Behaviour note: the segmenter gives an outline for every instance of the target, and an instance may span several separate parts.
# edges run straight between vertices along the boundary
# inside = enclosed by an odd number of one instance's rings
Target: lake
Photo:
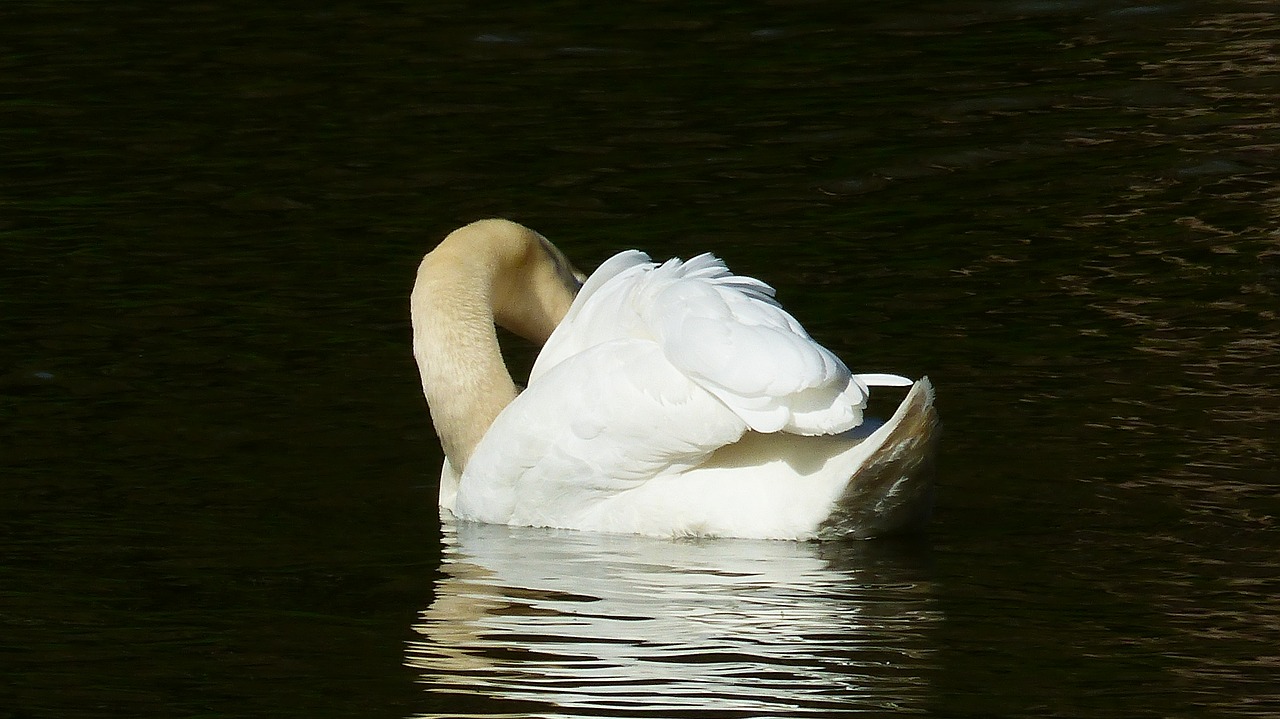
[[[0,6],[0,641],[0,719],[143,717],[804,717],[919,715],[946,717],[1280,717],[1280,15],[1273,1],[1040,0],[857,4],[822,1],[643,3],[74,3],[22,0]],[[936,512],[927,534],[904,539],[818,543],[653,539],[444,523],[435,510],[440,457],[410,351],[407,299],[418,260],[453,227],[486,216],[506,216],[543,232],[583,269],[631,246],[662,258],[714,251],[738,272],[763,278],[811,333],[857,370],[931,377],[943,422]],[[537,348],[512,341],[510,364],[527,369]],[[880,391],[870,413],[887,417],[898,394]]]

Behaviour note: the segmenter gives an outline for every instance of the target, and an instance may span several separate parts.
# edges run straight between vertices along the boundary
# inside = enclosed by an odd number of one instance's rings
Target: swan
[[[735,275],[711,253],[657,264],[637,249],[619,252],[586,278],[541,234],[509,220],[487,219],[456,229],[422,259],[410,300],[414,352],[424,394],[444,453],[438,502],[445,516],[486,523],[675,537],[710,536],[797,540],[877,536],[916,527],[926,520],[932,501],[932,460],[938,425],[931,382],[887,374],[853,374],[835,355],[812,339],[761,280]],[[524,390],[519,392],[502,359],[495,324],[542,345]],[[876,429],[860,427],[872,386],[911,386],[892,418]]]

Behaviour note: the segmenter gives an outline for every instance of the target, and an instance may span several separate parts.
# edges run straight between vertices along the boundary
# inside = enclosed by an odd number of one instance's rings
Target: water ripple
[[[777,716],[827,716],[872,709],[923,710],[932,653],[928,632],[941,618],[911,554],[892,556],[898,545],[846,544],[823,547],[797,543],[724,541],[683,542],[465,524],[446,526],[445,577],[438,583],[436,598],[413,628],[422,638],[409,644],[406,660],[434,696],[486,697],[496,702],[534,702],[545,709],[541,716],[640,715],[656,712],[725,712]]]

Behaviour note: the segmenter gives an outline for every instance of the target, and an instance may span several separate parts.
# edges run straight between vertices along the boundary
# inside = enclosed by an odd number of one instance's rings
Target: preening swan
[[[563,254],[539,233],[507,220],[482,220],[455,230],[421,261],[411,299],[414,356],[444,455],[439,506],[461,519],[492,523],[655,535],[801,539],[879,535],[914,527],[927,517],[932,494],[931,463],[938,423],[930,382],[886,374],[854,374],[776,302],[772,288],[755,279],[732,275],[722,262],[709,254],[657,264],[633,249],[606,260],[584,283]],[[525,390],[519,393],[501,357],[495,323],[542,345]],[[910,386],[908,394],[889,421],[870,433],[859,431],[870,386]]]

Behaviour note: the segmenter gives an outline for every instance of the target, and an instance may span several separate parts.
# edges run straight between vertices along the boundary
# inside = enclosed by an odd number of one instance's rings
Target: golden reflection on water
[[[881,541],[816,544],[735,540],[681,541],[446,522],[444,572],[433,601],[413,628],[422,638],[409,644],[405,663],[421,672],[421,683],[450,710],[419,716],[498,715],[536,703],[538,716],[589,716],[660,712],[746,712],[776,716],[830,715],[871,709],[924,710],[932,653],[929,630],[941,620],[915,549]]]
[[[1129,344],[1133,357],[1109,378],[1111,411],[1084,426],[1129,435],[1114,442],[1138,453],[1156,445],[1182,445],[1171,453],[1175,463],[1127,480],[1126,487],[1161,486],[1184,492],[1187,506],[1205,508],[1256,526],[1260,518],[1241,499],[1273,492],[1264,480],[1280,463],[1273,429],[1280,424],[1280,402],[1274,393],[1274,379],[1280,371],[1280,231],[1280,185],[1275,180],[1275,163],[1280,154],[1280,126],[1274,110],[1280,101],[1280,61],[1272,35],[1280,20],[1275,3],[1258,0],[1232,4],[1229,11],[1201,14],[1169,34],[1162,52],[1139,63],[1138,84],[1173,86],[1177,97],[1200,98],[1195,102],[1144,106],[1144,127],[1113,129],[1114,139],[1153,154],[1175,147],[1165,166],[1142,166],[1114,198],[1079,216],[1065,232],[1096,236],[1098,244],[1072,271],[1055,277],[1059,290],[1082,301],[1096,316],[1080,318],[1081,337],[1109,337]]]

